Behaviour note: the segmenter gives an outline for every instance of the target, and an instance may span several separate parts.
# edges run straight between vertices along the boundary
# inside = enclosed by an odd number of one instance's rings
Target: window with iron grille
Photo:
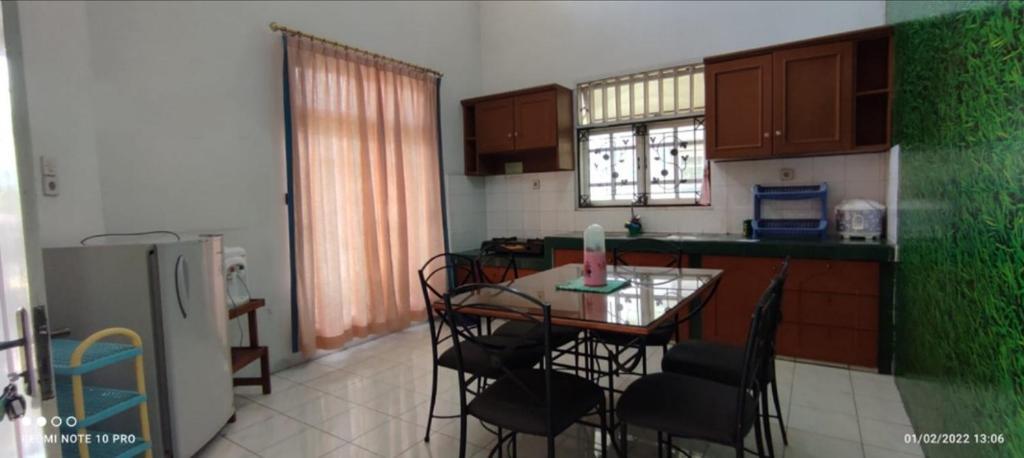
[[[704,119],[704,85],[702,65],[691,65],[583,83],[577,86],[579,172],[579,207],[614,206],[710,205],[708,167],[705,154]]]

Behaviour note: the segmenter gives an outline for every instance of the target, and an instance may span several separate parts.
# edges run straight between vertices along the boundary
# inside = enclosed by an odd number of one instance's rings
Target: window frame
[[[696,99],[696,74],[700,73],[702,82],[706,85],[706,69],[702,62],[698,61],[658,69],[611,76],[577,83],[573,96],[573,107],[576,114],[574,124],[577,154],[576,191],[576,209],[647,207],[688,207],[711,208],[710,196],[706,205],[702,205],[699,198],[694,201],[678,199],[663,199],[653,200],[649,198],[652,187],[649,159],[650,155],[647,132],[660,126],[669,125],[685,119],[699,119],[705,129],[704,148],[705,167],[710,167],[707,155],[706,121],[705,116],[707,100],[699,107],[695,107]],[[610,200],[594,202],[590,200],[589,190],[590,165],[589,148],[585,148],[591,133],[622,131],[627,128],[633,131],[637,191],[632,200]],[[581,124],[583,115],[580,104],[584,97],[581,93],[583,88],[628,85],[630,116],[623,117],[617,113],[622,101],[616,96],[616,121],[593,122],[593,113],[587,113],[587,124]],[[651,95],[648,91],[650,81],[658,81],[658,103],[661,108],[663,84],[661,78],[668,74],[676,78],[682,75],[688,75],[690,105],[686,110],[674,105],[672,112],[660,108],[658,114],[648,115],[647,108]],[[638,102],[643,104],[642,112],[637,115],[633,105],[638,103],[634,93],[634,87],[639,81],[645,86],[643,98]],[[678,105],[680,84],[678,78],[674,80],[674,104]],[[602,120],[607,118],[609,103],[602,94]],[[595,93],[592,89],[586,97],[590,102],[589,111],[596,99]],[[642,129],[643,135],[638,135],[638,129]]]
[[[653,200],[649,198],[652,186],[650,174],[648,131],[659,126],[671,125],[679,121],[689,119],[699,120],[704,125],[706,134],[706,117],[703,113],[669,118],[659,118],[642,121],[590,127],[576,127],[577,142],[576,205],[577,209],[648,207],[687,207],[708,208],[712,206],[710,202],[705,205],[700,204],[698,199],[694,201],[675,199],[663,199]],[[636,184],[638,191],[631,201],[617,200],[593,202],[583,191],[589,188],[590,161],[589,156],[590,150],[585,146],[591,133],[620,132],[626,129],[632,130],[635,144],[634,149],[637,179]],[[705,135],[704,141],[705,167],[710,167],[707,157],[706,143],[707,139]],[[639,134],[638,129],[642,129],[643,135]]]

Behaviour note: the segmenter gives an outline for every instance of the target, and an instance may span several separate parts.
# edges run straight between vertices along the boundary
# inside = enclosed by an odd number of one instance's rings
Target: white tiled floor
[[[430,443],[423,443],[430,389],[430,351],[426,327],[422,325],[276,373],[273,377],[273,395],[263,396],[257,387],[236,388],[237,422],[224,428],[219,435],[198,454],[202,457],[330,457],[334,458],[425,457],[453,457],[458,455],[458,423],[451,420],[434,420]],[[903,435],[913,431],[891,376],[779,360],[780,395],[787,421],[790,444],[783,449],[777,427],[774,431],[777,456],[788,458],[816,457],[853,458],[894,458],[923,456],[921,448],[904,444]],[[557,443],[558,457],[592,457],[598,455],[593,429],[577,425],[559,436]],[[459,409],[454,371],[440,369],[438,413],[454,413]],[[472,421],[468,433],[469,455],[485,457],[495,437]],[[734,457],[730,448],[687,440],[684,445],[700,457]],[[522,436],[519,441],[519,457],[543,456],[543,439]],[[638,443],[630,446],[630,457],[655,456],[650,444]],[[660,367],[660,349],[651,349],[649,367]],[[632,430],[643,438],[652,433]]]

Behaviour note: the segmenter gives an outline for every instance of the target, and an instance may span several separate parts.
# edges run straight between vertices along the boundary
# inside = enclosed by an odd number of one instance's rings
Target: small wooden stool
[[[261,368],[259,377],[234,377],[233,386],[244,386],[257,385],[262,386],[262,394],[271,394],[271,384],[268,347],[259,345],[256,311],[265,305],[265,299],[252,298],[245,304],[229,309],[229,321],[247,314],[247,319],[249,334],[249,346],[231,346],[232,370],[236,373],[259,358]]]

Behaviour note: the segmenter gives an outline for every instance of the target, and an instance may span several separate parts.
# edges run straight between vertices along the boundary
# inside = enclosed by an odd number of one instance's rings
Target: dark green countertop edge
[[[689,239],[681,240],[663,240],[679,247],[687,254],[760,257],[783,257],[787,256],[800,259],[812,259],[893,262],[895,248],[883,242],[860,242],[832,239],[807,241],[803,240],[764,240],[750,241],[734,235],[696,235],[685,235]],[[553,262],[553,251],[557,249],[569,249],[582,250],[582,233],[572,233],[545,237],[545,258],[550,266]],[[612,250],[620,244],[633,239],[623,234],[613,233],[606,236],[606,250]],[[644,234],[635,238],[661,238],[668,234]]]

